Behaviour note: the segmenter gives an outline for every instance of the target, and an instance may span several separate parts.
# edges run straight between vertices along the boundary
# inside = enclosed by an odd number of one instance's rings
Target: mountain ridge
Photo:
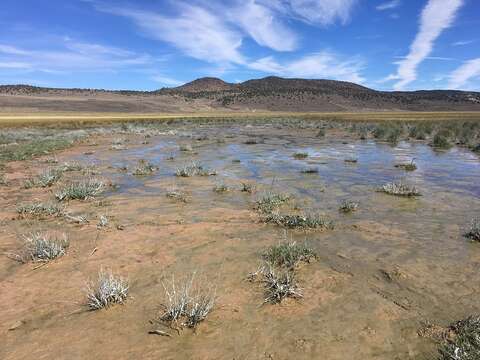
[[[145,112],[160,109],[167,111],[207,109],[291,111],[352,111],[375,110],[452,111],[480,111],[480,92],[455,90],[378,91],[352,82],[323,79],[283,78],[272,76],[259,79],[253,79],[238,83],[229,83],[214,77],[203,77],[176,87],[164,88],[151,91],[88,89],[68,89],[39,87],[28,85],[0,85],[0,106],[18,107],[12,99],[16,97],[20,105],[22,101],[30,108],[33,103],[42,109],[52,107],[48,104],[53,102],[53,98],[72,103],[71,100],[88,99],[92,104],[92,111],[96,110],[94,102],[102,103],[111,111],[132,111],[141,109],[141,103],[146,105]],[[82,109],[89,109],[87,104],[81,104]],[[60,103],[54,107],[60,107]]]

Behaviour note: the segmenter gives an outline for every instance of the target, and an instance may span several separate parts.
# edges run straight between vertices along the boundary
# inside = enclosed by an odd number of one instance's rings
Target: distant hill
[[[208,77],[203,77],[205,78],[200,78],[193,81],[172,89],[170,89],[174,91],[185,92],[211,92],[231,90],[235,89],[235,85],[226,82],[218,78]]]
[[[133,91],[125,90],[113,91],[98,89],[63,89],[47,88],[24,85],[0,85],[0,107],[14,111],[17,107],[56,110],[115,111],[189,111],[222,109],[236,111],[256,110],[287,111],[364,111],[401,110],[426,111],[480,111],[480,92],[449,90],[428,90],[405,92],[378,91],[350,82],[330,80],[289,79],[271,76],[261,79],[249,80],[239,84],[228,83],[220,79],[211,77],[201,78],[177,87],[160,89],[153,91]],[[71,107],[64,108],[67,102]]]

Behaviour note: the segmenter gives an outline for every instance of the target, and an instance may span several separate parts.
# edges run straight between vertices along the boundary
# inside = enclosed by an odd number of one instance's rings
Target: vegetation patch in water
[[[415,186],[411,185],[401,182],[391,182],[393,183],[388,183],[382,186],[379,190],[381,192],[391,195],[406,197],[412,197],[421,196],[420,192]]]
[[[445,336],[446,339],[439,349],[439,360],[476,360],[480,359],[480,316],[472,316],[452,324],[448,329],[451,336]]]
[[[270,212],[263,220],[267,223],[273,223],[284,227],[291,228],[315,229],[326,230],[334,228],[334,223],[327,218],[318,214],[279,214],[274,212]]]
[[[291,200],[291,196],[287,194],[275,193],[267,193],[260,199],[256,203],[256,209],[262,213],[269,213]]]
[[[359,206],[359,203],[351,200],[346,200],[342,202],[340,206],[339,211],[345,213],[349,213],[357,210]]]

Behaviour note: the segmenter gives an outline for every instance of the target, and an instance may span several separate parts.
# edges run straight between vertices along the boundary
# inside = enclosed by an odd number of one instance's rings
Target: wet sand
[[[48,157],[8,164],[5,171],[9,186],[0,186],[0,249],[2,253],[17,250],[23,233],[46,229],[66,231],[71,243],[66,255],[39,268],[37,264],[21,264],[4,256],[0,258],[0,359],[81,359],[85,358],[126,359],[315,359],[430,359],[436,355],[436,341],[418,334],[427,322],[441,326],[480,311],[478,299],[480,247],[462,237],[465,225],[480,211],[480,157],[459,147],[439,153],[423,143],[402,142],[395,146],[357,138],[354,134],[329,129],[325,138],[317,138],[312,130],[295,130],[271,126],[212,126],[174,128],[148,137],[135,133],[93,135],[74,147],[56,154],[59,163],[75,161],[95,167],[101,177],[118,185],[96,200],[68,202],[70,211],[88,216],[89,224],[73,224],[61,219],[21,219],[16,212],[16,204],[53,198],[54,189],[23,189],[24,180],[53,165],[44,162]],[[194,331],[187,329],[168,337],[147,334],[156,326],[150,321],[158,315],[164,296],[162,280],[196,271],[201,279],[216,286],[218,299],[214,311]],[[299,300],[288,299],[277,305],[263,304],[263,289],[246,281],[247,274],[257,269],[264,249],[286,238],[308,243],[318,253],[318,259],[297,269],[303,298]],[[275,225],[262,223],[253,207],[256,200],[268,191],[291,193],[295,207],[324,214],[335,222],[334,231],[287,231]],[[127,303],[99,311],[86,311],[84,288],[103,266],[129,278],[131,286]],[[417,185],[423,195],[418,198],[400,198],[376,192],[378,185],[401,179]],[[217,170],[217,176],[180,178],[174,175],[177,168],[194,162]],[[160,169],[151,175],[136,177],[130,173],[140,159],[148,160]],[[338,211],[342,199],[359,201],[359,211],[345,215]],[[165,197],[172,186],[187,192],[187,203]],[[409,173],[393,166],[414,159],[418,170]],[[253,195],[240,191],[242,182],[256,183],[257,191]],[[98,218],[105,213],[111,221],[107,229],[97,229]],[[218,183],[229,185],[230,191],[220,194],[211,190]],[[63,181],[85,177],[79,172],[66,173]],[[112,140],[123,139],[122,150],[112,150]],[[308,152],[305,160],[293,159],[294,152]],[[318,174],[300,173],[307,167],[318,167]],[[179,151],[179,145],[192,145],[193,151]],[[358,163],[344,162],[354,157]],[[245,144],[254,138],[256,144]]]

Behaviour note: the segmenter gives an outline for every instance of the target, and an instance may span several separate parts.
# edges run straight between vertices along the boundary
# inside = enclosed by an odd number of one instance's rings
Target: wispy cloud
[[[392,0],[380,4],[375,8],[379,11],[383,11],[392,9],[396,8],[401,5],[401,1],[399,0]]]
[[[279,62],[272,57],[266,57],[249,64],[249,68],[266,73],[289,77],[322,78],[334,79],[362,83],[365,79],[359,74],[365,65],[361,59],[353,59],[345,60],[333,53],[325,51],[308,55],[296,60],[288,62]]]
[[[282,22],[271,9],[255,2],[255,0],[243,1],[240,6],[235,7],[230,13],[232,22],[237,24],[260,45],[265,46],[277,51],[293,51],[297,46],[297,35]]]
[[[463,4],[463,0],[429,0],[421,14],[420,21],[420,29],[410,47],[410,51],[405,60],[400,61],[396,74],[390,75],[386,80],[399,80],[394,86],[395,91],[403,89],[409,84],[417,79],[417,68],[429,55],[432,51],[436,40],[444,30],[451,26],[459,9]]]
[[[476,58],[466,62],[453,72],[450,76],[449,83],[449,87],[453,89],[458,89],[466,86],[470,80],[472,80],[476,78],[480,78],[480,58]]]
[[[475,42],[477,40],[465,40],[461,41],[458,41],[451,44],[453,46],[463,46],[471,44]]]
[[[11,61],[9,62],[0,62],[0,69],[29,69],[31,68],[30,64],[26,63]]]
[[[352,12],[358,0],[260,0],[260,1],[281,12],[302,21],[312,24],[327,26],[332,24],[338,21],[342,23],[346,23],[350,20]]]
[[[161,75],[156,75],[151,78],[154,81],[159,83],[163,85],[170,86],[178,86],[183,84],[184,82],[173,78]]]
[[[63,43],[57,45],[57,49],[42,50],[32,49],[27,49],[7,44],[0,44],[0,67],[4,68],[21,69],[31,71],[39,71],[47,73],[62,73],[76,71],[114,70],[120,68],[135,65],[145,65],[152,62],[152,58],[148,55],[139,55],[129,51],[118,48],[97,44],[71,41],[73,40],[66,38]]]
[[[101,6],[96,7],[100,10],[131,19],[148,37],[169,43],[189,56],[203,61],[215,63],[232,63],[243,64],[245,60],[239,49],[242,43],[242,37],[240,33],[228,26],[222,18],[201,7],[181,3],[177,5],[178,14],[169,16],[150,11],[144,11],[127,8],[116,8]]]

